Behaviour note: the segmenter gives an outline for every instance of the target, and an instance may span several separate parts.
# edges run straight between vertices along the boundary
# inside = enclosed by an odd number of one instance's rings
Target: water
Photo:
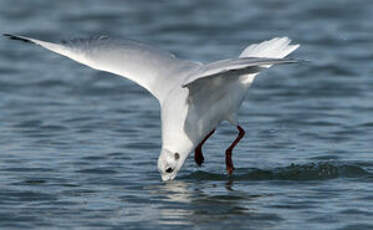
[[[2,0],[0,4],[0,24],[2,32],[30,35],[47,40],[56,40],[102,34],[140,40],[165,48],[180,56],[205,62],[235,56],[248,44],[268,39],[275,36],[288,36],[303,46],[292,56],[306,59],[311,62],[298,65],[278,66],[263,73],[255,82],[240,112],[241,123],[248,133],[235,150],[233,158],[237,169],[233,177],[225,176],[224,151],[236,135],[236,130],[225,123],[204,146],[206,162],[202,168],[197,168],[190,156],[175,183],[161,183],[156,167],[161,141],[158,105],[156,101],[141,88],[128,81],[110,74],[95,71],[37,47],[0,39],[0,229],[185,229],[331,229],[346,230],[373,229],[373,79],[372,74],[373,46],[373,3],[369,1],[298,1],[294,0],[274,1],[172,1],[165,2],[135,1],[21,1]]]

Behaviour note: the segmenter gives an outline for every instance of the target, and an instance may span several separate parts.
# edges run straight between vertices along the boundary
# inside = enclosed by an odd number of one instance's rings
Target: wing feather
[[[198,68],[201,64],[176,58],[173,54],[142,43],[130,40],[119,41],[103,36],[87,39],[76,39],[59,43],[53,43],[39,40],[27,37],[8,34],[3,34],[11,39],[37,44],[51,51],[70,58],[78,62],[95,69],[112,73],[128,78],[146,89],[152,94],[161,102],[170,89],[181,80],[176,76],[172,76],[180,72],[186,73],[190,70]]]
[[[280,64],[288,64],[298,62],[294,59],[276,58],[265,58],[243,57],[245,58],[232,59],[228,59],[216,62],[201,66],[200,68],[184,81],[183,87],[187,87],[203,79],[213,79],[216,77],[232,76],[232,72],[237,72],[237,76],[245,74],[252,74],[260,72],[264,68],[269,65]]]

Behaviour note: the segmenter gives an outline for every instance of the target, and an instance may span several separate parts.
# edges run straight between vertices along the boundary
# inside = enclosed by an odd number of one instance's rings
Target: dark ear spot
[[[180,154],[178,153],[176,153],[174,154],[175,160],[178,160],[180,158]]]

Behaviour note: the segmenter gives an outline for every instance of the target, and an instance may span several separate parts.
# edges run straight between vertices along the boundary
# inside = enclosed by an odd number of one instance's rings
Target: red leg
[[[234,169],[233,162],[231,156],[232,158],[232,151],[234,148],[239,142],[245,134],[245,132],[238,124],[237,129],[239,130],[239,134],[238,135],[231,145],[227,148],[226,152],[226,156],[225,160],[226,164],[226,169],[229,175],[231,175]]]
[[[201,166],[204,161],[204,158],[202,152],[202,146],[206,141],[215,131],[215,129],[213,129],[201,142],[195,149],[195,153],[194,157],[195,161],[199,167],[200,166]]]

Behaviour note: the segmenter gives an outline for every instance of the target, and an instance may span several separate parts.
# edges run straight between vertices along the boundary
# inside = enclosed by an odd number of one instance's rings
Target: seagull
[[[298,44],[290,44],[291,40],[286,37],[279,37],[246,47],[238,57],[227,59],[205,64],[198,62],[181,59],[170,53],[156,47],[132,40],[119,40],[104,36],[82,39],[76,39],[54,43],[23,36],[3,34],[10,39],[35,44],[97,70],[109,72],[126,78],[136,83],[144,88],[158,100],[161,110],[162,145],[158,161],[158,168],[162,181],[169,181],[174,179],[190,153],[194,151],[194,159],[197,165],[201,166],[204,161],[202,146],[215,131],[217,126],[223,121],[227,121],[238,129],[238,134],[234,141],[225,151],[225,161],[227,174],[231,175],[234,169],[232,157],[233,150],[246,133],[239,124],[237,113],[256,75],[275,64],[286,64],[298,62],[295,59],[284,58],[298,48]]]

